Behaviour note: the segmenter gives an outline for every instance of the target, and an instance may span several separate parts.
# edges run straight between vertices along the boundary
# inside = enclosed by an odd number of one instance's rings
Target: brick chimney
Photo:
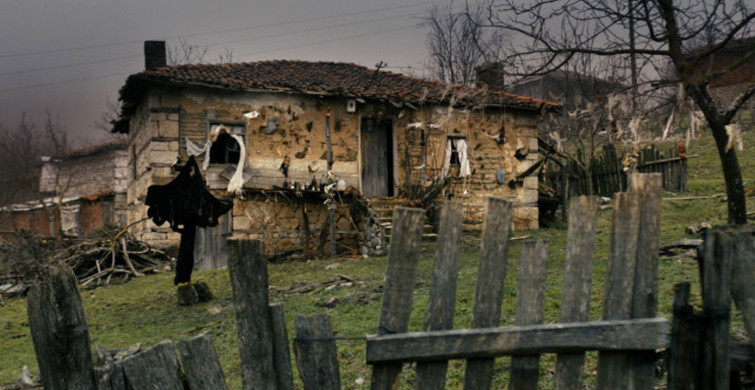
[[[149,71],[167,65],[166,52],[166,48],[165,41],[144,41],[144,48],[145,70]]]
[[[496,91],[502,91],[504,88],[504,69],[501,63],[489,62],[481,65],[475,68],[476,74],[476,85],[480,88]]]

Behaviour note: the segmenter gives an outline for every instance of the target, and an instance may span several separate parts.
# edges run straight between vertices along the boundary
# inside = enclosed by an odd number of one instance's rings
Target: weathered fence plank
[[[30,331],[44,388],[52,390],[75,389],[87,389],[94,388],[94,370],[92,359],[89,333],[81,302],[81,298],[77,288],[76,278],[72,270],[66,264],[49,264],[38,272],[38,278],[29,290],[27,304]]]
[[[241,362],[241,373],[244,390],[258,389],[262,388],[275,389],[277,383],[275,370],[273,364],[273,335],[268,300],[268,282],[267,261],[260,241],[252,240],[228,239],[229,249],[228,262],[237,326],[238,340]]]
[[[731,273],[734,251],[731,250],[732,238],[728,231],[715,229],[706,231],[702,248],[700,252],[701,284],[703,299],[703,311],[706,319],[702,367],[698,368],[702,371],[702,379],[698,385],[700,389],[725,389],[729,387],[729,369],[730,329]]]
[[[458,270],[458,260],[459,256],[463,211],[462,204],[457,202],[445,202],[442,209],[437,244],[436,258],[433,270],[433,276],[423,330],[428,331],[452,329],[454,312]],[[415,389],[444,389],[448,362],[435,362],[417,364],[415,385]]]
[[[547,268],[548,247],[547,240],[541,240],[526,241],[522,243],[515,323],[517,325],[530,325],[543,323],[544,311],[545,283]],[[516,356],[512,358],[510,384],[510,389],[515,390],[537,389],[540,358],[538,354],[533,356]]]
[[[603,318],[607,320],[626,319],[631,317],[634,282],[639,224],[639,209],[638,205],[639,195],[635,193],[617,193],[614,198],[613,205],[614,212],[612,221],[607,274],[605,281],[605,293]],[[627,364],[625,353],[599,353],[598,378],[598,389],[617,389],[626,387]]]
[[[486,328],[498,326],[501,316],[501,303],[503,296],[503,282],[506,277],[506,258],[508,254],[509,237],[513,212],[513,205],[508,201],[497,198],[489,198],[488,203],[488,212],[485,218],[485,223],[480,251],[480,265],[477,271],[477,286],[475,290],[474,307],[472,313],[472,328]],[[482,359],[468,360],[464,376],[464,388],[469,390],[490,388],[490,381],[493,376],[493,369],[494,359]]]
[[[599,205],[598,198],[581,196],[570,200],[567,238],[567,246],[561,302],[560,321],[565,323],[576,322],[584,322],[589,320],[589,309],[596,227],[596,213]],[[560,390],[581,388],[584,362],[584,352],[575,354],[561,354],[557,355],[554,388]]]
[[[95,381],[97,390],[129,390],[125,377],[122,361],[116,361],[102,366],[95,367]]]
[[[755,225],[748,225],[737,229],[732,237],[730,251],[733,252],[732,256],[737,260],[732,263],[732,296],[735,303],[742,315],[747,333],[751,340],[755,340],[755,282],[755,240]]]
[[[368,364],[403,361],[438,361],[454,359],[492,358],[498,356],[587,351],[653,350],[669,347],[669,322],[664,318],[647,319],[600,321],[581,323],[528,325],[478,329],[459,329],[442,331],[418,332],[378,336],[368,336],[366,358]]]
[[[701,338],[701,327],[700,317],[694,314],[690,301],[690,283],[686,282],[675,285],[675,295],[673,305],[673,318],[671,342],[669,352],[668,390],[695,390],[695,384],[700,382],[700,373],[698,369],[700,353],[699,347]]]
[[[171,341],[164,341],[138,354],[124,359],[122,363],[126,379],[130,389],[150,389],[173,390],[184,390],[183,383],[181,379],[180,369],[175,349]]]
[[[394,227],[391,236],[386,274],[384,284],[380,316],[378,328],[378,334],[402,333],[408,330],[415,279],[423,226],[424,210],[399,207],[395,209],[393,221]],[[383,389],[391,389],[398,379],[403,365],[399,364],[374,365],[373,369],[371,385],[372,390]]]
[[[509,237],[513,212],[513,204],[507,201],[499,198],[489,198],[488,205],[482,239],[474,305],[471,323],[471,328],[486,328],[498,326],[500,321],[503,287],[506,271]],[[489,389],[494,362],[494,358],[468,360],[466,365],[464,387],[469,390],[480,389]]]
[[[636,256],[631,318],[646,318],[655,317],[657,311],[658,291],[658,239],[660,232],[661,191],[662,184],[661,175],[656,173],[650,174],[634,174],[630,176],[629,191],[639,195],[638,205],[641,205],[639,215],[639,230],[643,234],[638,234]],[[653,389],[656,355],[654,351],[645,351],[630,354],[630,381],[635,389]]]
[[[178,341],[176,345],[178,350],[180,360],[186,380],[190,390],[220,390],[227,389],[224,376],[214,346],[210,337],[205,334],[200,335],[187,340]]]
[[[285,321],[284,312],[284,308],[282,303],[277,303],[269,306],[273,335],[273,342],[274,364],[277,380],[278,390],[293,390],[293,373],[291,365],[291,361],[288,337]]]
[[[337,351],[329,316],[325,314],[319,314],[308,317],[297,315],[295,319],[295,354],[300,377],[306,390],[340,390],[340,378]]]

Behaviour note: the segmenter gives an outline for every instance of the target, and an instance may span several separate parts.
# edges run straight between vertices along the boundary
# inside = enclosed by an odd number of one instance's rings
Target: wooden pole
[[[173,390],[184,390],[178,360],[175,349],[171,341],[164,341],[139,354],[131,356],[123,360],[123,367],[126,379],[130,389],[150,389]]]
[[[71,268],[64,264],[49,264],[38,272],[38,278],[29,291],[27,301],[29,324],[37,360],[44,388],[50,390],[94,389],[95,382],[90,339],[75,276]]]
[[[547,241],[543,239],[522,242],[522,246],[515,321],[515,325],[528,325],[541,324],[544,319],[544,299],[545,295],[548,249]],[[513,390],[537,390],[540,358],[538,354],[530,356],[517,356],[512,358],[510,384],[509,388]]]
[[[401,207],[397,207],[394,212],[394,226],[391,236],[386,274],[385,278],[378,330],[378,334],[402,333],[408,330],[415,280],[423,227],[424,210]],[[402,367],[402,363],[375,364],[372,374],[371,389],[376,390],[381,389],[386,390],[393,389],[395,384],[398,380]]]
[[[241,373],[244,390],[261,389],[277,389],[277,383],[273,360],[273,334],[268,299],[268,280],[267,263],[261,242],[256,240],[228,239],[229,248],[228,263],[237,324],[238,340],[241,362]]]
[[[668,390],[685,390],[696,389],[695,384],[700,382],[700,350],[703,324],[700,316],[696,316],[690,303],[690,282],[674,285],[675,295],[673,305],[673,316],[671,342],[669,350]]]
[[[224,376],[212,340],[205,333],[187,340],[182,340],[177,343],[177,347],[181,363],[186,380],[191,390],[223,390],[227,389]]]
[[[755,284],[752,283],[755,278],[755,226],[751,225],[746,225],[738,228],[733,232],[730,249],[733,253],[734,260],[732,266],[732,282],[731,290],[734,302],[741,313],[744,320],[745,328],[750,339],[755,341]]]
[[[599,205],[598,198],[582,196],[571,199],[569,210],[566,262],[562,292],[560,321],[565,323],[580,322],[585,322],[589,320],[589,309],[596,227],[596,213]],[[582,375],[585,356],[583,352],[575,354],[561,354],[557,356],[554,388],[558,390],[567,389],[576,389],[582,387]]]
[[[662,176],[657,173],[652,174],[633,174],[630,181],[629,191],[639,195],[638,201],[640,206],[636,257],[631,318],[651,318],[656,316],[658,296],[658,239],[660,232],[661,193],[662,181]],[[653,389],[656,356],[654,351],[641,351],[630,355],[630,380],[636,389]]]
[[[500,322],[503,285],[506,273],[509,238],[513,213],[513,204],[507,201],[499,198],[489,198],[482,240],[474,305],[471,323],[472,328],[486,328],[498,326]],[[492,378],[494,359],[468,359],[465,371],[464,389],[488,389]]]
[[[293,373],[291,365],[291,361],[289,343],[284,314],[284,308],[282,303],[277,303],[269,306],[274,340],[273,341],[274,365],[277,377],[278,390],[293,390]]]
[[[423,330],[427,331],[452,329],[453,321],[458,272],[458,262],[460,246],[463,207],[461,203],[455,202],[445,202],[442,209],[437,245],[436,258],[433,271],[433,276]],[[421,363],[417,364],[415,389],[444,389],[448,362],[439,362],[437,363]]]
[[[617,193],[614,198],[613,207],[614,213],[612,223],[607,274],[605,281],[606,290],[604,301],[604,320],[612,320],[627,319],[631,318],[634,281],[639,225],[639,196],[635,193]],[[599,356],[598,373],[598,389],[613,389],[626,388],[627,374],[626,354],[622,353],[608,352],[601,352]]]
[[[329,316],[325,314],[320,314],[307,317],[299,315],[295,318],[295,350],[297,365],[305,390],[340,390],[340,378],[337,351]]]
[[[729,358],[730,338],[730,317],[732,254],[732,238],[729,231],[721,230],[708,230],[705,234],[704,242],[701,251],[701,283],[703,299],[703,313],[706,319],[705,334],[703,342],[703,365],[699,369],[703,375],[698,388],[703,389],[729,389],[729,374],[730,362]]]

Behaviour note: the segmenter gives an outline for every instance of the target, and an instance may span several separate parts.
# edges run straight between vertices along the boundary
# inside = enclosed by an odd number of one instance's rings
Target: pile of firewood
[[[108,285],[112,283],[124,283],[131,278],[153,273],[169,271],[176,260],[164,252],[150,246],[146,243],[135,239],[127,233],[123,234],[116,231],[106,231],[97,237],[56,240],[27,237],[13,243],[5,243],[0,250],[0,257],[5,257],[5,266],[0,268],[0,295],[11,296],[21,294],[27,289],[29,280],[34,274],[34,268],[46,262],[66,263],[72,268],[81,287],[86,288]],[[37,250],[30,250],[26,248],[34,248]]]

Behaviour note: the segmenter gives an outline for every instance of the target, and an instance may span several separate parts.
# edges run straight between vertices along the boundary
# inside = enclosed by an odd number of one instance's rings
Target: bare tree
[[[732,101],[717,103],[708,87],[713,81],[755,59],[755,51],[752,47],[737,60],[715,68],[710,60],[731,43],[749,36],[753,29],[755,12],[741,0],[610,0],[598,2],[587,0],[544,0],[526,4],[513,0],[490,0],[487,4],[488,16],[483,26],[496,28],[512,35],[509,40],[516,49],[508,58],[519,74],[543,74],[560,68],[582,55],[598,58],[623,58],[629,63],[629,72],[635,96],[642,85],[651,86],[656,89],[681,84],[686,95],[693,100],[703,113],[713,135],[722,165],[728,199],[728,219],[730,223],[746,224],[746,200],[739,162],[726,130],[737,112],[755,93],[755,87],[752,83]],[[675,77],[669,77],[659,68],[668,63],[673,65]],[[633,113],[640,106],[632,99]],[[699,47],[702,42],[711,44]]]
[[[168,65],[190,64],[197,63],[204,63],[204,58],[208,50],[208,46],[202,46],[190,43],[186,40],[180,37],[175,45],[166,44],[166,56]]]
[[[469,85],[475,84],[476,68],[484,64],[497,61],[500,52],[502,39],[500,31],[493,29],[486,29],[482,26],[485,19],[485,8],[478,5],[469,5],[465,8],[455,7],[453,0],[443,5],[435,5],[429,10],[425,20],[430,27],[426,43],[430,56],[428,66],[431,77],[447,83]]]
[[[0,183],[0,204],[6,205],[18,202],[38,199],[40,166],[42,156],[50,156],[60,154],[66,151],[67,143],[65,128],[50,111],[46,111],[44,125],[41,129],[24,112],[15,128],[10,128],[0,125],[0,162],[5,170]]]

